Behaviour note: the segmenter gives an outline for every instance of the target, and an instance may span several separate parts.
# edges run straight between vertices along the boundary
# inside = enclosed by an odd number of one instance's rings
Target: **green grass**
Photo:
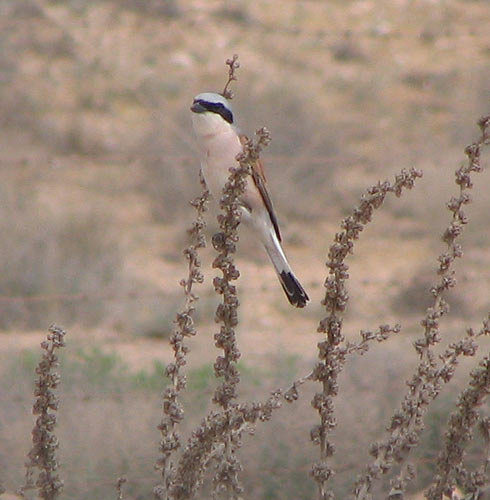
[[[60,354],[61,389],[71,390],[74,385],[81,385],[96,390],[119,390],[159,392],[167,385],[168,380],[165,374],[165,364],[155,359],[149,368],[135,371],[130,370],[129,366],[117,353],[104,349],[100,346],[77,347],[72,354],[68,354],[66,350]],[[36,350],[25,349],[20,353],[19,357],[4,364],[3,379],[8,387],[10,381],[21,377],[27,380],[35,378],[35,370],[40,358],[40,353]],[[294,368],[295,356],[286,358],[284,363],[278,363],[274,365],[279,371],[274,369],[260,370],[241,361],[238,365],[242,380],[248,385],[259,387],[263,376],[284,379],[283,374],[288,373],[287,379],[291,379],[296,372]],[[191,369],[187,372],[188,390],[194,394],[210,394],[216,383],[213,364],[208,363]]]

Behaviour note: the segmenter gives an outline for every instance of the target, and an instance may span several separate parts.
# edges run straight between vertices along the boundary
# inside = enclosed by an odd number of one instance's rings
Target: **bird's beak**
[[[190,109],[193,112],[198,113],[202,113],[207,111],[198,101],[193,103]]]

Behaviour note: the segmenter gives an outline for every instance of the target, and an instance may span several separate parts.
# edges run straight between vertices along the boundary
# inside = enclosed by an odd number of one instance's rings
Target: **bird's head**
[[[191,107],[193,123],[194,128],[197,134],[202,135],[206,135],[215,133],[223,129],[233,126],[234,118],[229,101],[220,94],[209,92],[205,92],[197,95],[194,99]]]

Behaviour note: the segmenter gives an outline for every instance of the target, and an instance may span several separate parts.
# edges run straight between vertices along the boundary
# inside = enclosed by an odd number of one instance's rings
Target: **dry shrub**
[[[193,202],[198,215],[191,229],[192,243],[184,252],[188,261],[188,276],[181,281],[185,299],[184,308],[176,314],[175,328],[170,340],[175,360],[165,368],[170,382],[164,391],[161,420],[158,428],[161,434],[157,467],[161,473],[160,484],[154,488],[154,498],[171,500],[195,498],[203,485],[208,486],[213,498],[239,499],[244,491],[240,458],[244,438],[258,426],[272,420],[286,403],[298,405],[306,385],[314,390],[308,395],[314,410],[310,436],[317,456],[309,470],[319,500],[331,500],[336,490],[332,485],[334,475],[344,471],[348,479],[340,495],[346,498],[348,490],[358,500],[371,500],[376,494],[393,500],[403,499],[415,476],[415,468],[410,461],[414,449],[420,446],[429,411],[445,385],[451,382],[462,357],[474,358],[484,337],[490,335],[490,317],[484,319],[479,329],[469,328],[448,346],[440,347],[442,318],[448,313],[447,293],[456,286],[454,263],[463,256],[460,237],[468,220],[464,210],[469,203],[474,174],[481,170],[481,151],[490,141],[490,116],[479,120],[481,135],[465,149],[467,160],[456,172],[457,194],[446,203],[452,217],[442,236],[445,247],[437,259],[437,275],[431,287],[432,301],[421,321],[422,332],[413,345],[416,364],[408,378],[404,396],[392,415],[385,430],[381,438],[371,443],[367,463],[355,481],[352,461],[347,462],[346,471],[338,470],[343,461],[336,458],[337,399],[341,391],[340,376],[345,366],[356,356],[365,354],[374,342],[382,342],[401,331],[401,326],[384,324],[373,330],[361,330],[359,341],[345,341],[343,322],[349,299],[347,285],[349,277],[347,259],[362,232],[389,195],[399,196],[407,189],[411,189],[421,173],[415,169],[401,171],[392,182],[378,182],[367,190],[360,202],[342,222],[328,253],[324,300],[325,315],[319,322],[317,332],[322,334],[318,343],[318,359],[309,373],[288,382],[285,388],[275,389],[261,401],[238,401],[241,378],[238,347],[235,330],[238,325],[238,297],[233,282],[240,276],[233,259],[238,240],[237,229],[240,221],[237,198],[242,194],[250,167],[271,137],[263,128],[258,133],[258,140],[247,144],[237,166],[233,168],[221,200],[220,231],[212,238],[217,255],[212,265],[222,272],[212,283],[222,299],[216,310],[215,319],[219,326],[213,340],[219,350],[214,367],[217,384],[211,401],[215,404],[198,424],[193,422],[191,435],[185,439],[180,433],[181,425],[192,412],[185,412],[187,380],[184,370],[187,362],[188,339],[198,333],[193,320],[198,298],[193,286],[202,282],[199,251],[205,245],[203,216],[207,203],[207,191]],[[457,499],[456,486],[460,487],[468,498],[477,498],[489,483],[488,459],[490,424],[484,405],[490,392],[490,358],[486,354],[473,366],[468,385],[460,394],[449,419],[442,449],[438,455],[434,473],[430,477],[427,499],[442,500],[443,496]],[[38,488],[42,498],[56,498],[58,479],[46,475],[47,467],[42,460],[35,463],[41,470]],[[478,426],[484,437],[470,463],[464,460],[465,450]],[[42,360],[38,370],[41,383],[44,376],[50,388],[58,384],[57,374],[50,378],[50,369],[56,359]],[[290,450],[278,443],[283,466],[301,469],[311,460],[296,455],[292,461],[284,460]],[[312,483],[302,485],[296,478],[293,495],[308,496],[312,494]],[[51,394],[38,391],[43,408],[58,409]],[[265,494],[272,498],[289,494],[271,483],[265,485]],[[51,416],[44,434],[53,432],[55,418]],[[117,496],[123,498],[122,485],[124,478],[117,481]],[[375,382],[366,383],[367,390],[379,390]],[[207,469],[213,469],[212,479],[206,479]],[[57,447],[50,441],[49,454]],[[49,358],[52,349],[43,344]],[[34,432],[34,448],[39,444]],[[235,58],[228,63],[233,70]]]
[[[173,383],[164,393],[161,450],[162,456],[158,463],[162,476],[161,484],[154,490],[156,499],[194,499],[203,485],[205,471],[212,463],[214,471],[212,493],[214,498],[238,499],[244,490],[240,477],[243,467],[238,458],[244,432],[254,431],[259,422],[269,421],[284,401],[291,403],[298,400],[301,385],[315,380],[319,386],[310,402],[321,420],[311,428],[310,438],[319,449],[319,459],[313,463],[310,473],[317,485],[318,499],[323,500],[334,499],[334,491],[330,486],[336,465],[333,432],[337,425],[334,402],[339,393],[339,376],[352,356],[365,354],[373,341],[382,342],[401,331],[401,325],[381,325],[376,331],[362,330],[358,343],[346,342],[342,329],[349,297],[346,285],[349,276],[346,258],[353,250],[355,241],[389,194],[400,196],[405,189],[411,189],[421,173],[417,170],[401,171],[393,183],[380,182],[368,189],[361,202],[343,221],[328,254],[325,298],[322,302],[327,314],[319,323],[318,332],[326,334],[318,344],[318,361],[311,373],[298,379],[287,390],[275,389],[267,400],[260,402],[236,402],[240,378],[237,362],[240,356],[235,336],[238,302],[233,282],[239,275],[232,258],[236,248],[238,222],[237,199],[244,190],[243,180],[269,136],[260,129],[257,145],[248,144],[239,160],[239,167],[232,169],[220,203],[223,213],[219,218],[221,231],[213,237],[213,245],[219,253],[213,265],[223,272],[214,281],[215,289],[223,298],[215,317],[221,328],[214,338],[216,346],[224,352],[216,358],[215,375],[221,380],[212,399],[218,408],[208,413],[189,439],[180,456],[175,452],[183,446],[178,428],[185,416],[180,396],[186,388],[186,379],[181,372],[186,363],[186,338],[196,334],[192,316],[197,298],[191,291],[193,284],[202,280],[196,250],[202,247],[202,212],[206,202],[206,193],[196,203],[199,218],[193,228],[197,244],[188,248],[189,278],[183,281],[187,299],[186,309],[177,315],[178,327],[171,338],[176,360],[166,370]],[[399,408],[394,411],[385,436],[370,445],[370,462],[351,487],[357,500],[373,498],[375,492],[400,500],[415,477],[415,467],[408,461],[412,449],[419,445],[427,412],[445,384],[451,381],[461,356],[475,356],[481,337],[490,335],[490,317],[484,320],[479,332],[469,328],[459,340],[450,344],[436,357],[435,349],[441,340],[440,319],[448,313],[447,294],[456,284],[453,268],[454,261],[463,256],[459,238],[468,219],[463,209],[470,203],[469,191],[473,186],[472,175],[481,171],[480,157],[482,148],[490,142],[490,116],[479,120],[481,136],[465,149],[467,162],[456,171],[456,183],[460,192],[448,200],[447,207],[453,216],[442,236],[447,248],[438,257],[437,279],[431,288],[432,300],[421,323],[423,334],[413,345],[420,362],[407,382],[408,389]],[[478,412],[490,389],[490,361],[487,355],[472,373],[470,386],[460,397],[458,409],[450,420],[446,448],[439,456],[429,493],[431,500],[442,499],[442,493],[451,497],[458,482],[473,495],[488,484],[486,455],[481,456],[477,472],[470,472],[463,464],[463,449],[472,438],[472,428],[478,422],[487,427],[489,419]],[[383,479],[386,474],[390,477],[389,486]]]

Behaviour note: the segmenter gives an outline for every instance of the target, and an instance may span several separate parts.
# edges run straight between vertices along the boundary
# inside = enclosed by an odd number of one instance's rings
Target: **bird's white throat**
[[[192,121],[194,130],[199,139],[203,137],[213,135],[225,133],[232,130],[232,125],[227,122],[220,116],[215,113],[209,112],[204,113],[192,113]]]

